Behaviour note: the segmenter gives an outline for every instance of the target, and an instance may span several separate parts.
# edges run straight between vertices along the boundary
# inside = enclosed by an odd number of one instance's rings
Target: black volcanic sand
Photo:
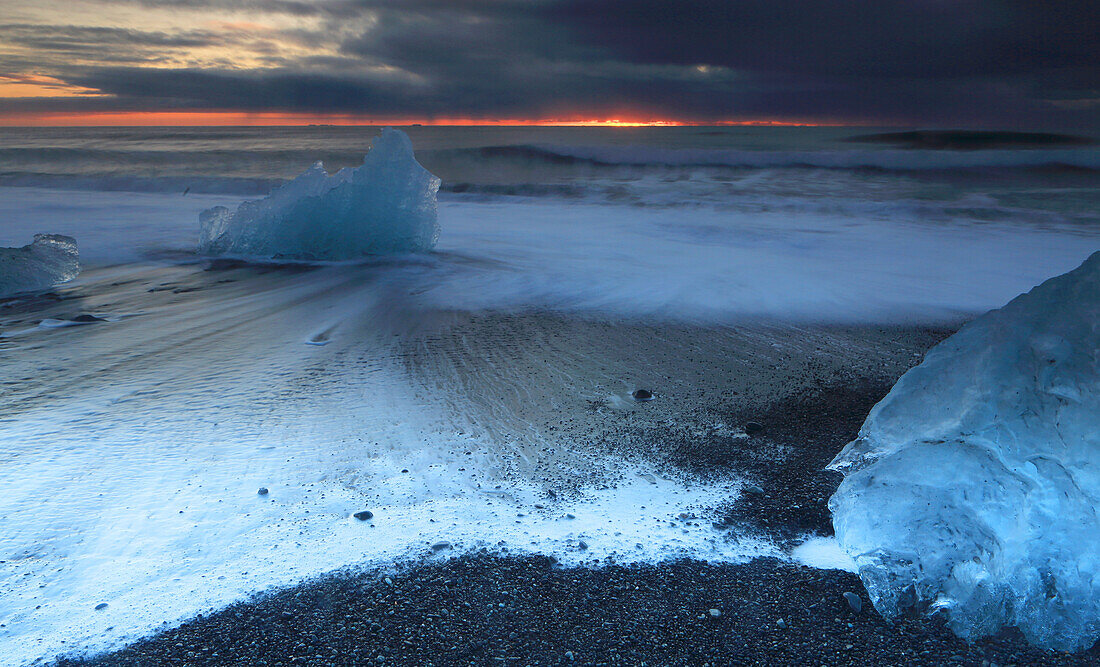
[[[1100,649],[1075,656],[1031,649],[1016,632],[968,644],[934,621],[907,619],[889,626],[871,609],[856,575],[789,565],[768,559],[732,567],[685,561],[656,566],[559,568],[546,557],[471,556],[383,572],[336,575],[230,607],[93,661],[60,660],[58,667],[81,665],[349,665],[372,664],[423,665],[869,665],[990,665],[1096,665]],[[855,614],[842,596],[844,591],[860,591],[864,608]]]
[[[581,665],[875,665],[1100,664],[1100,645],[1077,656],[1034,649],[1014,630],[971,644],[957,638],[936,619],[912,618],[888,624],[873,610],[856,575],[763,559],[740,565],[686,561],[626,566],[608,560],[589,567],[560,567],[547,557],[518,555],[503,549],[448,558],[445,552],[381,569],[341,572],[239,603],[94,659],[64,658],[57,665]],[[708,329],[578,320],[542,314],[460,317],[407,336],[406,361],[412,377],[436,378],[442,387],[459,377],[479,387],[480,412],[494,416],[480,427],[526,442],[535,474],[550,491],[569,492],[570,477],[552,472],[568,456],[547,453],[546,438],[582,458],[609,455],[658,461],[673,474],[719,479],[737,475],[758,487],[707,517],[718,529],[766,534],[787,549],[810,533],[832,534],[826,503],[840,477],[821,470],[857,432],[869,409],[887,392],[894,381],[951,330],[908,327],[763,327]],[[641,403],[616,399],[642,387],[655,393],[655,400]],[[855,592],[864,601],[861,613],[853,612],[842,593]]]
[[[749,322],[735,326],[696,326],[686,323],[655,324],[627,319],[568,317],[548,313],[482,314],[440,313],[431,318],[416,312],[372,319],[370,326],[389,325],[403,342],[400,354],[411,377],[479,433],[504,444],[498,450],[524,454],[501,464],[545,487],[554,497],[565,498],[582,488],[615,483],[620,467],[607,468],[613,458],[662,465],[666,474],[711,479],[745,477],[770,493],[787,483],[767,481],[781,468],[791,471],[822,468],[857,431],[868,410],[923,353],[954,330],[946,328],[854,325],[828,326]],[[642,389],[652,392],[655,400],[636,401],[632,392]],[[758,422],[764,429],[746,438],[746,424]]]

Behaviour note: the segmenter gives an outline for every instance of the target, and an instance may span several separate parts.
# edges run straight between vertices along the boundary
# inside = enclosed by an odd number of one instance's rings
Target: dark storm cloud
[[[217,44],[224,41],[223,37],[215,33],[200,31],[177,33],[151,32],[119,28],[75,26],[66,25],[0,24],[0,32],[8,44],[26,47],[49,53],[75,53],[102,56],[105,49],[168,48],[185,48]]]
[[[798,2],[689,0],[635,0],[628,11],[620,11],[623,3],[612,0],[567,0],[548,9],[550,15],[580,31],[588,42],[598,43],[630,59],[649,62],[712,63],[764,73],[893,77],[964,77],[1032,73],[1050,68],[1090,68],[1094,77],[1100,53],[1100,4],[1092,0],[1052,1],[926,0],[802,0]]]
[[[200,5],[214,10],[289,16],[307,23],[295,38],[301,43],[333,42],[331,54],[289,58],[266,70],[168,69],[102,66],[58,67],[56,73],[67,81],[113,94],[127,107],[219,108],[357,112],[380,115],[518,117],[530,116],[587,117],[629,113],[696,120],[759,117],[946,124],[1100,126],[1100,3],[1089,1],[1044,2],[955,0],[484,0],[332,0],[324,3],[284,0],[128,0],[130,5],[188,10]],[[162,34],[52,26],[54,34],[24,31],[15,38],[43,52],[87,51],[103,44],[124,49],[186,48],[190,42],[207,46],[225,37],[201,31]],[[277,41],[266,47],[277,57]]]
[[[271,109],[299,109],[323,111],[341,111],[373,104],[386,97],[386,82],[359,78],[281,73],[262,75],[247,72],[190,70],[156,70],[144,68],[120,68],[75,75],[70,80],[84,86],[116,95],[124,99],[156,99],[160,108],[183,109],[192,108],[215,109],[238,109],[252,111]],[[394,100],[389,100],[386,106],[391,106]]]
[[[548,11],[560,24],[570,26],[584,43],[599,44],[625,60],[638,63],[704,63],[731,68],[760,83],[784,83],[763,97],[764,107],[812,114],[814,106],[825,113],[853,117],[918,120],[961,119],[974,122],[1022,119],[1035,122],[1058,113],[1049,100],[1100,98],[1100,4],[1090,0],[1060,2],[960,0],[956,1],[806,0],[784,3],[755,0],[724,2],[709,0],[636,0],[628,12],[615,11],[622,4],[607,0],[565,0]],[[1097,123],[1095,116],[1076,116],[1076,121]]]
[[[501,78],[487,77],[471,80],[448,78],[429,84],[394,80],[399,76],[385,73],[328,75],[315,73],[184,70],[166,70],[130,67],[93,69],[66,77],[68,82],[118,96],[130,110],[150,107],[174,109],[202,109],[283,110],[329,112],[362,112],[366,110],[381,116],[451,117],[465,115],[489,118],[553,117],[597,108],[611,114],[637,107],[636,88],[630,78],[586,67],[583,72],[545,71],[535,77],[514,73],[506,74],[508,85],[501,85]],[[673,111],[687,100],[714,113],[721,111],[721,98],[712,83],[668,78],[667,84],[647,96],[653,104]],[[20,108],[40,108],[46,103],[32,99]]]
[[[610,107],[637,108],[689,117],[753,116],[918,121],[925,119],[973,123],[1003,121],[1042,122],[1059,111],[1046,100],[1100,98],[1100,2],[1023,2],[835,0],[780,2],[773,0],[562,0],[558,2],[444,2],[440,0],[408,0],[401,3],[361,3],[375,8],[380,21],[374,30],[344,45],[347,50],[395,63],[438,80],[476,82],[478,72],[499,84],[483,92],[489,95],[518,91],[538,101],[550,90],[567,97],[604,85]],[[685,72],[701,64],[707,72],[689,80],[670,74],[676,66]],[[667,68],[662,75],[643,66]]]

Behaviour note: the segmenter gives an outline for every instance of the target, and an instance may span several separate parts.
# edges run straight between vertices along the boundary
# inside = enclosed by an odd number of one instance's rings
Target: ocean
[[[443,180],[439,199],[440,241],[434,253],[335,263],[277,263],[205,258],[195,253],[201,210],[261,196],[320,160],[331,171],[360,163],[377,128],[0,128],[0,247],[23,246],[38,232],[75,237],[83,273],[46,295],[0,297],[0,665],[16,665],[69,652],[104,650],[260,591],[347,567],[486,550],[552,555],[563,563],[648,562],[685,556],[736,563],[764,555],[844,568],[844,558],[819,538],[801,552],[769,534],[716,529],[708,517],[755,481],[732,470],[704,476],[669,463],[658,437],[748,442],[739,414],[810,387],[809,372],[894,378],[917,358],[920,345],[898,342],[917,327],[950,329],[1079,264],[1100,246],[1100,149],[1093,145],[933,149],[848,141],[870,128],[406,128],[421,163]],[[634,402],[635,389],[653,390],[656,401]]]
[[[1100,204],[1100,148],[1085,147],[971,150],[918,150],[844,141],[864,128],[508,128],[407,127],[421,163],[442,179],[440,252],[490,260],[521,269],[467,277],[477,284],[445,289],[454,306],[541,306],[611,309],[628,314],[713,317],[753,315],[824,318],[838,321],[949,317],[993,308],[1043,279],[1074,267],[1094,247]],[[0,128],[1,245],[22,246],[37,231],[77,237],[86,267],[193,252],[199,210],[259,196],[320,160],[331,171],[359,164],[377,128],[311,127],[303,128]]]

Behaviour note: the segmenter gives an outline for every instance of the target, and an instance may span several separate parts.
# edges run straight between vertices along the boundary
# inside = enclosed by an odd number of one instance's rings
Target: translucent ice
[[[80,272],[76,240],[68,236],[48,234],[36,234],[31,244],[18,248],[0,248],[0,296],[22,292],[48,289],[56,284],[72,280]]]
[[[829,466],[846,474],[830,503],[836,533],[844,549],[855,559],[862,579],[877,609],[887,618],[908,612],[945,613],[954,632],[969,639],[991,634],[1006,626],[1017,626],[1032,643],[1048,648],[1074,650],[1090,647],[1100,634],[1100,258],[1096,252],[1074,271],[1052,279],[975,320],[932,350],[921,364],[908,372],[870,413],[859,434]]]
[[[276,189],[265,199],[244,202],[234,211],[219,206],[200,213],[201,233],[199,249],[202,253],[317,260],[345,260],[370,255],[428,251],[434,247],[439,234],[436,193],[441,182],[415,160],[410,140],[402,131],[385,128],[359,168],[342,170],[330,177],[319,162],[290,182]]]

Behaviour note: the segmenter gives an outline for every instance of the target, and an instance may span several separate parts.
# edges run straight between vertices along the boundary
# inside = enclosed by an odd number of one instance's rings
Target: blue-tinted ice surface
[[[0,248],[0,296],[32,291],[45,290],[57,284],[71,280],[76,277],[80,270],[76,240],[68,236],[48,234],[36,234],[31,244],[18,248]]]
[[[1077,269],[1048,281],[970,323],[929,352],[922,363],[905,374],[883,400],[873,408],[859,434],[829,466],[846,474],[830,503],[837,538],[858,564],[860,575],[877,609],[888,618],[910,611],[945,612],[953,631],[966,638],[986,636],[1005,626],[1017,626],[1032,643],[1049,649],[1078,650],[1091,646],[1100,636],[1100,351],[1100,253],[1095,253]]]
[[[362,166],[328,175],[319,162],[287,184],[275,189],[266,199],[244,202],[234,211],[219,206],[200,213],[201,233],[199,251],[207,254],[314,260],[344,260],[373,255],[429,251],[435,246],[439,232],[436,194],[441,181],[415,161],[411,142],[404,132],[386,128],[375,141]]]

